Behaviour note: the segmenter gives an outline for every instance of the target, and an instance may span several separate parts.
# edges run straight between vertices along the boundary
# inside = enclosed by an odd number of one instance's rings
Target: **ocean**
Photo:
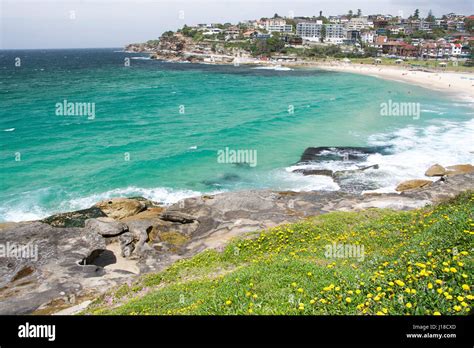
[[[248,189],[303,190],[339,190],[340,185],[327,176],[304,176],[291,170],[303,168],[350,169],[377,164],[379,168],[354,174],[349,180],[363,191],[392,192],[399,181],[423,177],[425,170],[434,163],[446,165],[472,163],[474,125],[472,105],[420,87],[358,75],[305,69],[264,69],[248,66],[224,66],[162,62],[148,59],[146,54],[126,53],[116,49],[41,50],[2,50],[0,56],[0,221],[19,221],[37,219],[56,213],[86,208],[103,199],[119,196],[142,196],[167,204],[195,195]],[[320,146],[385,146],[388,151],[371,154],[359,162],[333,160],[301,165],[296,164],[306,148]],[[413,103],[419,106],[419,115],[382,116],[381,106],[390,103]],[[232,159],[220,161],[217,154],[232,150],[255,155],[251,164],[233,163]]]

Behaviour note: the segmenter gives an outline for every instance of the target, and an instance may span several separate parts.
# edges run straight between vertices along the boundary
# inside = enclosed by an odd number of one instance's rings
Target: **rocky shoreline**
[[[100,202],[90,208],[73,212],[54,215],[39,221],[0,224],[0,243],[9,257],[0,257],[0,314],[32,314],[74,313],[68,308],[78,306],[83,309],[88,303],[111,287],[127,282],[131,283],[137,276],[162,270],[180,259],[187,258],[207,249],[221,250],[232,238],[278,225],[334,211],[356,211],[371,208],[388,208],[398,210],[409,210],[440,202],[453,197],[466,190],[474,190],[474,166],[462,165],[444,168],[438,164],[428,169],[426,175],[432,177],[441,177],[438,181],[420,180],[402,183],[401,193],[381,193],[363,194],[344,191],[280,192],[268,190],[254,190],[207,195],[184,199],[173,205],[166,207],[141,197],[115,198]],[[314,156],[328,153],[321,148],[308,148],[301,160],[314,160]],[[350,151],[363,152],[360,148],[341,148],[337,151]],[[328,172],[306,173],[306,175],[335,175]]]

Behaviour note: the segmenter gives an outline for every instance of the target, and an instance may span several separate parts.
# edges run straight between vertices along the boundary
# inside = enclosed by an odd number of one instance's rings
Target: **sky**
[[[407,16],[417,8],[424,17],[431,9],[436,16],[452,12],[469,15],[474,14],[474,1],[468,0],[325,0],[318,1],[310,0],[0,0],[0,49],[57,48],[81,48],[122,47],[129,43],[142,42],[157,38],[165,31],[178,29],[185,24],[190,25],[201,23],[229,22],[236,23],[242,20],[270,17],[277,13],[281,15],[307,16],[318,15],[320,10],[326,15],[346,14],[351,8],[355,13],[360,8],[364,14],[380,13]]]

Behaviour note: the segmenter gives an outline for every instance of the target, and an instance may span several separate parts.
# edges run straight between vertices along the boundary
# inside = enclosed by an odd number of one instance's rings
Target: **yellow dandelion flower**
[[[395,280],[395,282],[398,286],[402,287],[406,285],[405,284],[403,281],[399,280]]]
[[[408,304],[407,302],[405,306],[410,309],[411,307],[412,309],[412,305],[409,301]]]
[[[224,303],[227,305],[231,305],[232,303],[232,301],[230,300],[228,300]]]
[[[303,293],[304,291],[304,289],[303,288],[299,288],[296,290],[300,293]]]
[[[462,287],[462,289],[466,291],[470,290],[470,286],[466,284],[463,284]]]
[[[433,284],[432,283],[428,283],[427,287],[428,289],[432,289],[433,288]]]
[[[453,307],[454,310],[458,312],[461,311],[462,307],[458,305],[457,305]]]
[[[313,300],[312,298],[310,301],[310,304],[314,304],[315,302],[314,298]]]
[[[442,315],[441,314],[439,311],[435,311],[433,314],[433,315],[438,316]]]
[[[352,301],[353,300],[349,297],[348,297],[345,299],[347,303],[351,303]]]

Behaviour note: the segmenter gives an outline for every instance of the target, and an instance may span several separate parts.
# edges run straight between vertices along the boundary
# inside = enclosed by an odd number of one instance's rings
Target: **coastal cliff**
[[[143,198],[116,198],[101,202],[86,210],[55,215],[40,221],[3,224],[0,231],[0,242],[18,251],[23,245],[23,251],[29,251],[29,257],[3,258],[0,267],[0,310],[1,314],[53,313],[81,303],[87,304],[108,289],[133,280],[139,275],[162,271],[179,260],[191,257],[205,250],[223,250],[231,239],[253,232],[331,212],[342,211],[359,211],[371,208],[386,208],[396,210],[407,210],[420,208],[450,199],[465,191],[474,191],[474,172],[445,176],[429,185],[414,186],[399,194],[359,194],[341,191],[333,192],[282,192],[263,190],[232,192],[188,198],[168,207],[163,206]]]

